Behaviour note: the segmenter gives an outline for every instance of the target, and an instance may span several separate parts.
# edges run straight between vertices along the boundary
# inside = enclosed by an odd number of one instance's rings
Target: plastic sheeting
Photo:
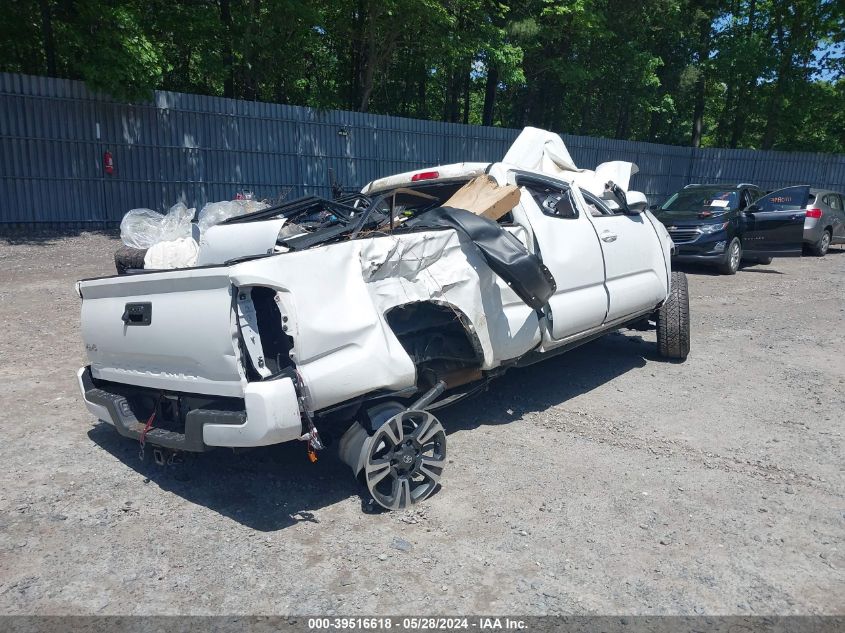
[[[264,209],[269,207],[268,204],[254,200],[233,200],[208,203],[201,209],[198,215],[198,224],[201,232],[232,217],[243,215]]]
[[[599,164],[594,171],[577,168],[565,144],[559,135],[549,131],[526,126],[505,154],[502,162],[526,170],[537,171],[561,178],[582,188],[599,197],[603,196],[606,183],[611,180],[624,190],[628,189],[631,177],[640,170],[635,163],[621,161],[612,161]]]
[[[158,242],[152,245],[147,251],[144,258],[144,268],[148,270],[164,270],[196,266],[199,249],[197,242],[191,237],[172,240]]]
[[[121,239],[126,246],[141,249],[147,249],[159,242],[174,240],[191,236],[192,231],[191,224],[195,212],[195,208],[187,208],[184,203],[179,202],[172,206],[166,215],[144,208],[131,210],[125,214],[120,226]]]

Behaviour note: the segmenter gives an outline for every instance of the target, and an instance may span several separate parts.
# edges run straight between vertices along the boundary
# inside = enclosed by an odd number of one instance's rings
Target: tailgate
[[[83,281],[79,284],[82,301],[81,329],[93,376],[99,379],[165,390],[238,397],[243,397],[242,372],[238,357],[238,334],[233,312],[233,290],[226,266],[113,277]]]

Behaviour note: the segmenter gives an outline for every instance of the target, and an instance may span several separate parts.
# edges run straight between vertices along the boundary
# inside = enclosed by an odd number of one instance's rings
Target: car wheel
[[[726,250],[723,262],[719,265],[719,269],[722,274],[731,275],[736,274],[739,268],[742,257],[742,247],[739,238],[734,237],[730,242]]]
[[[831,244],[831,232],[826,228],[819,240],[811,248],[812,252],[817,256],[821,257],[825,256],[828,251]]]
[[[126,274],[127,270],[134,269],[144,269],[144,259],[147,249],[139,249],[127,246],[123,246],[116,250],[114,257],[115,267],[118,275],[122,275]]]
[[[389,510],[404,510],[430,496],[439,485],[446,459],[446,435],[441,423],[429,411],[417,410],[406,410],[393,403],[384,403],[369,411],[371,421],[381,424],[371,433],[356,421],[340,441],[340,455],[342,460],[352,467],[378,505]]]
[[[657,336],[658,350],[661,356],[674,359],[683,360],[687,358],[690,350],[690,327],[689,304],[687,276],[681,272],[672,272],[671,281],[672,288],[670,294],[657,313]]]
[[[757,259],[757,263],[764,265],[768,265],[772,263],[773,259],[772,257],[762,257]]]

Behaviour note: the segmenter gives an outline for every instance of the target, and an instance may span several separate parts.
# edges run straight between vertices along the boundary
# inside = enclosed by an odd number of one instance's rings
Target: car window
[[[661,211],[666,215],[674,216],[703,214],[708,215],[715,215],[739,208],[740,192],[733,190],[728,190],[717,187],[694,187],[679,191],[661,206]]]
[[[831,194],[826,198],[828,198],[827,205],[836,210],[842,210],[842,202],[840,196],[835,194]]]
[[[543,182],[528,180],[522,180],[518,183],[526,188],[538,206],[545,215],[565,219],[574,219],[578,217],[577,208],[568,187],[558,186]]]
[[[588,212],[594,217],[609,216],[614,215],[614,213],[601,199],[582,189],[581,192],[587,205]]]
[[[755,204],[761,211],[767,212],[803,209],[806,205],[810,195],[808,185],[800,186],[790,187],[774,191],[767,194],[756,201]]]

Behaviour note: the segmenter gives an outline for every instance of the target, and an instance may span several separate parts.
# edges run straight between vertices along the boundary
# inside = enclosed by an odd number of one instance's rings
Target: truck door
[[[611,322],[653,308],[665,299],[668,288],[667,271],[662,247],[651,221],[644,214],[626,215],[621,212],[614,212],[599,198],[582,189],[581,194],[585,201],[591,220],[600,239],[606,270],[606,285],[609,298],[609,306],[606,322]]]
[[[763,196],[745,210],[741,219],[743,255],[759,257],[801,256],[805,210],[809,195],[809,186],[796,186],[775,191]]]
[[[550,313],[550,336],[557,341],[597,327],[604,322],[609,301],[604,285],[605,273],[600,244],[591,223],[578,209],[568,185],[555,180],[541,177],[516,175],[516,183],[522,190],[520,207],[530,223],[543,262],[553,274],[558,288],[549,301]]]

